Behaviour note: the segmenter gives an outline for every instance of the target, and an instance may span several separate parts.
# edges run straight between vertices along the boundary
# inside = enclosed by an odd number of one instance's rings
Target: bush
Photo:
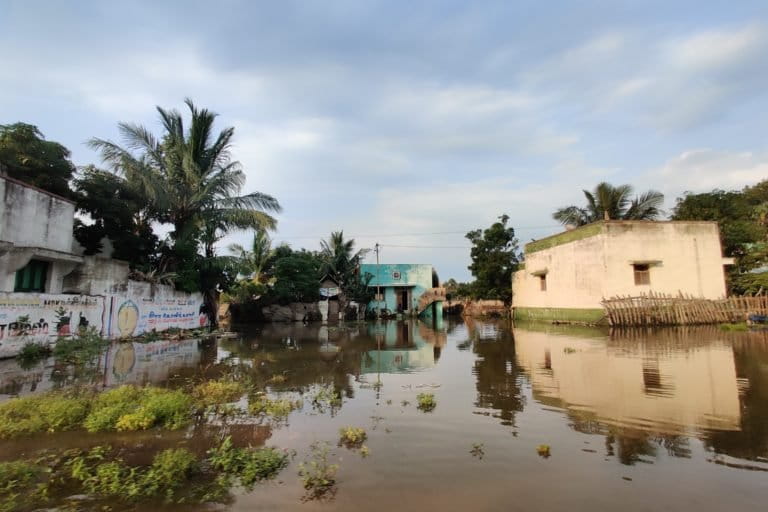
[[[45,469],[39,466],[24,461],[0,462],[0,512],[9,512],[17,510],[23,507],[28,508],[37,498],[42,498],[37,491],[36,487],[41,475],[45,475]]]
[[[49,393],[49,394],[12,399],[0,405],[0,438],[12,438],[22,435],[43,432],[56,432],[78,427],[88,413],[88,398],[69,397],[60,393]]]
[[[310,460],[300,463],[299,468],[299,475],[302,480],[304,488],[309,492],[307,498],[312,499],[319,499],[333,494],[336,482],[335,477],[340,466],[328,462],[329,447],[328,443],[322,442],[316,442],[311,445],[312,454]]]
[[[31,341],[24,344],[17,357],[22,366],[33,364],[47,357],[51,354],[51,349],[46,345]]]

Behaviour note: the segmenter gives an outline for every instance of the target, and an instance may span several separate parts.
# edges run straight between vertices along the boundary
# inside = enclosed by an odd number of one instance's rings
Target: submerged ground
[[[265,327],[241,332],[241,339],[207,343],[192,340],[112,345],[91,364],[75,367],[50,360],[25,369],[13,360],[0,362],[1,400],[84,384],[104,389],[126,384],[183,387],[187,382],[241,375],[272,396],[302,401],[301,407],[284,418],[243,419],[194,425],[181,430],[89,434],[75,431],[0,441],[0,459],[7,461],[32,457],[42,449],[61,450],[107,444],[121,448],[140,462],[164,448],[184,447],[203,454],[215,440],[230,434],[236,446],[275,446],[291,453],[291,463],[274,479],[257,485],[250,491],[235,487],[227,500],[209,507],[230,510],[427,510],[764,510],[768,497],[768,336],[764,333],[726,333],[710,327],[610,334],[604,330],[526,326],[512,329],[504,323],[447,321],[439,326],[416,321],[329,327],[293,325]],[[296,471],[314,441],[329,441],[332,450],[328,461],[339,465],[334,491],[317,500],[307,494]],[[366,432],[367,458],[357,449],[337,445],[341,426],[362,427]],[[433,393],[436,405],[430,412],[417,408],[417,395]],[[157,510],[158,503],[112,504],[117,509]],[[85,510],[103,505],[80,497],[67,506]],[[200,509],[199,505],[171,505],[167,509]],[[339,394],[340,402],[315,398]]]

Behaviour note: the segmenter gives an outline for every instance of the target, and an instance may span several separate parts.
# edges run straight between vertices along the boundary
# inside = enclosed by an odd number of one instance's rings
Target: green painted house
[[[385,310],[391,313],[413,316],[427,316],[442,317],[442,309],[445,298],[445,289],[440,286],[439,279],[431,264],[362,264],[360,275],[363,280],[370,279],[368,286],[374,289],[375,294],[374,299],[369,304],[367,308],[381,312]]]

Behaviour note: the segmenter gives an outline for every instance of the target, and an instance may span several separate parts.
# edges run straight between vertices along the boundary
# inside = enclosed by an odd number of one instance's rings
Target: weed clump
[[[341,395],[330,387],[322,387],[312,396],[312,404],[315,409],[322,413],[328,407],[332,412],[341,406],[342,402]]]
[[[237,401],[246,391],[246,387],[241,382],[233,381],[219,381],[207,381],[197,385],[193,388],[192,393],[196,407],[200,410],[216,409],[221,405]]]
[[[302,406],[302,401],[294,401],[287,399],[270,399],[261,392],[251,399],[249,406],[249,413],[256,415],[262,414],[270,416],[276,419],[281,419],[285,418],[294,410]]]
[[[71,469],[70,476],[81,484],[84,491],[98,497],[112,497],[127,501],[135,501],[147,498],[161,498],[167,502],[177,502],[179,496],[189,479],[199,468],[197,459],[189,450],[182,448],[164,450],[155,455],[151,465],[145,468],[128,466],[122,459],[106,460],[109,449],[104,447],[96,447],[90,451],[67,462]]]
[[[101,394],[95,399],[90,413],[84,422],[84,427],[90,432],[107,431],[111,430],[126,431],[144,430],[157,426],[173,430],[181,428],[189,423],[192,401],[190,397],[181,391],[168,390],[159,388],[139,388],[132,386],[122,386]]]
[[[30,341],[23,345],[17,357],[22,368],[31,366],[50,355],[52,351],[48,345]]]
[[[210,466],[230,478],[236,477],[242,486],[248,489],[252,488],[255,483],[259,481],[272,478],[288,464],[288,455],[284,452],[273,447],[256,449],[234,447],[231,438],[227,437],[220,445],[208,452]]]
[[[340,429],[340,437],[339,444],[351,448],[360,448],[367,438],[367,433],[363,428],[351,427],[344,427]]]
[[[10,512],[22,508],[26,508],[43,498],[38,491],[38,486],[41,476],[45,474],[45,468],[25,461],[0,462],[0,512]]]
[[[430,412],[434,410],[437,404],[433,393],[419,393],[417,396],[417,408],[424,412]]]
[[[77,333],[70,337],[59,337],[54,345],[53,354],[56,359],[62,362],[74,364],[84,364],[94,359],[110,341],[102,337],[94,328],[81,330]]]
[[[0,438],[6,439],[34,433],[63,431],[79,427],[89,410],[89,404],[87,398],[67,396],[61,393],[50,393],[44,395],[16,398],[0,404]]]
[[[327,442],[316,442],[311,445],[311,458],[307,461],[300,463],[298,473],[307,492],[304,499],[321,499],[331,497],[335,494],[336,474],[339,468],[338,464],[329,464],[328,459],[330,448]]]

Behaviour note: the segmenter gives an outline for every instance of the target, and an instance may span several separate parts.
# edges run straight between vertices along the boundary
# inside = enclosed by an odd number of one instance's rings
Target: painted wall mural
[[[59,336],[71,334],[81,328],[93,327],[99,331],[103,329],[105,299],[99,296],[34,294],[24,293],[0,293],[0,357],[12,357],[28,341],[43,343],[53,341]]]
[[[178,294],[159,296],[153,298],[130,294],[123,295],[95,296],[60,294],[12,293],[0,292],[0,358],[16,356],[26,342],[49,343],[55,341],[58,336],[67,336],[83,328],[92,328],[109,338],[122,338],[140,335],[153,330],[162,331],[170,328],[191,329],[207,326],[208,320],[204,312],[202,296],[198,294]]]
[[[192,295],[184,298],[158,298],[152,299],[133,296],[113,296],[109,298],[110,319],[107,331],[110,337],[121,338],[140,335],[153,330],[160,331],[171,328],[192,329],[207,326],[208,320],[204,313],[202,297],[198,295]]]

